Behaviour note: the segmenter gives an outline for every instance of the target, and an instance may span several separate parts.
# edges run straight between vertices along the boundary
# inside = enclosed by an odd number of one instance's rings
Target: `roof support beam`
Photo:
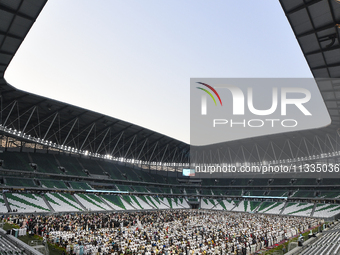
[[[85,110],[85,111],[75,116],[74,116],[66,121],[62,123],[59,124],[59,128],[61,125],[61,129],[60,127],[57,132],[59,131],[59,132],[75,119],[79,119],[79,117],[87,113],[88,111],[89,110]],[[59,111],[59,116],[61,117],[62,115]],[[55,135],[55,133],[50,136],[51,137],[55,136]],[[47,139],[49,139],[48,137]]]
[[[337,46],[334,46],[327,48],[317,50],[306,53],[303,54],[306,56],[311,56],[309,55],[319,54],[324,52],[331,51],[335,50],[340,49],[340,45],[335,45]]]
[[[286,15],[289,15],[301,10],[306,8],[319,2],[323,0],[313,0],[315,1],[311,1],[307,3],[305,3],[287,12]]]
[[[297,38],[299,38],[313,34],[317,34],[319,32],[332,28],[336,27],[336,24],[332,23],[330,24],[328,24],[319,28],[309,30],[309,31],[296,35]]]
[[[123,130],[120,134],[120,135],[111,153],[111,156],[113,156],[113,154],[117,146],[125,131]]]
[[[8,36],[9,37],[20,40],[23,40],[25,38],[9,33],[5,33],[7,32],[0,31],[0,35]]]
[[[307,145],[306,139],[304,136],[303,139],[307,152],[309,157],[311,156],[310,152],[309,151],[309,147]]]
[[[3,126],[6,126],[7,121],[11,114],[14,108],[17,103],[17,101],[14,101],[9,113],[8,114],[6,118],[4,124],[3,122]]]
[[[0,10],[2,10],[17,16],[27,19],[31,21],[35,21],[36,18],[34,18],[18,11],[19,10],[14,10],[5,6],[1,5],[0,6]]]
[[[58,112],[56,112],[54,117],[47,130],[43,138],[44,141],[51,128],[55,120],[58,115]]]
[[[259,150],[257,144],[255,144],[255,146],[257,153],[259,162],[261,162],[262,161],[260,155]]]
[[[99,150],[107,135],[110,130],[110,128],[107,128],[107,130],[99,145],[96,151],[97,154]]]
[[[161,159],[161,163],[162,163],[166,152],[168,148],[168,145],[167,145],[164,151],[163,155]]]
[[[58,113],[69,106],[67,105],[64,106],[50,113],[45,115],[41,118],[39,118],[44,120],[40,121],[37,120],[34,122],[33,123],[34,126],[27,132],[29,132],[34,129],[48,119],[52,116],[57,113],[60,114]]]
[[[322,153],[324,153],[321,146],[319,141],[318,136],[315,136],[315,138],[319,146],[321,154]]]
[[[128,149],[125,154],[124,156],[125,160],[131,147],[137,135],[135,135],[132,140],[128,148]]]
[[[175,149],[173,153],[172,159],[170,163],[173,163],[174,161],[175,154],[177,150],[177,147],[175,147]],[[172,153],[169,153],[167,158],[164,160],[168,160],[166,159],[170,158]]]
[[[62,142],[62,146],[63,144],[64,146],[67,140],[75,125],[78,120],[78,118],[76,118],[73,124],[66,137],[63,143]]]
[[[327,69],[330,68],[334,67],[338,67],[340,66],[340,62],[339,62],[332,64],[328,64],[320,66],[315,67],[311,67],[310,66],[311,70],[315,70],[327,68]]]
[[[79,149],[79,150],[83,150],[82,149],[90,134],[95,125],[95,123],[93,123],[87,135],[86,136],[86,137],[83,142],[80,148]]]
[[[149,159],[148,164],[150,164],[152,158],[156,148],[158,144],[158,140],[157,143],[156,143],[151,155]]]
[[[148,140],[147,138],[144,142],[144,143],[142,147],[139,152],[139,153],[137,157],[137,159],[139,159],[142,152]]]
[[[9,125],[10,125],[16,121],[18,120],[20,123],[20,118],[26,114],[26,113],[30,111],[31,108],[32,110],[32,107],[26,110],[25,108],[25,112],[21,114],[19,114],[19,105],[17,102],[18,110],[18,117],[12,121]],[[17,129],[20,130],[20,124],[19,122]]]
[[[31,118],[37,107],[35,106],[34,106],[32,111],[27,121],[26,122],[26,123],[22,131],[22,133],[24,133],[29,122]]]
[[[334,147],[330,139],[329,134],[326,134],[327,137],[331,146],[333,151],[335,151]]]
[[[0,50],[0,54],[9,55],[10,56],[12,56],[16,53],[11,53],[11,52]]]

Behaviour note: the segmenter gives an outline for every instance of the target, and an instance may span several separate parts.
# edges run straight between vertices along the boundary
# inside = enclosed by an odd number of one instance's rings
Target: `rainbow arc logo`
[[[222,102],[220,97],[216,90],[211,86],[207,84],[201,82],[197,82],[197,83],[207,87],[208,88],[216,95],[222,107]],[[213,100],[216,106],[217,106],[216,100],[215,99],[212,93],[206,89],[199,87],[196,88],[204,91],[213,99]]]
[[[216,107],[217,105],[217,103],[214,96],[215,93],[215,97],[216,95],[219,101],[221,106],[222,106],[222,102],[220,97],[216,90],[211,86],[205,83],[199,82],[197,82],[197,83],[202,85],[208,88],[209,89],[207,89],[200,87],[196,87],[196,88],[201,90],[207,93],[213,100],[215,104]],[[203,115],[207,115],[207,99],[206,94],[202,94],[201,107],[201,114]],[[212,93],[208,90],[211,90],[213,93],[212,95]]]

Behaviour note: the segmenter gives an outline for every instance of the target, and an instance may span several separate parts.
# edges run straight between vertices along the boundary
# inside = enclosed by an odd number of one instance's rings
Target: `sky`
[[[280,78],[313,77],[292,30],[278,0],[237,1],[227,0],[162,0],[103,0],[99,1],[79,0],[49,0],[11,62],[5,74],[5,79],[12,85],[20,89],[88,109],[133,123],[188,143],[190,139],[190,78]]]

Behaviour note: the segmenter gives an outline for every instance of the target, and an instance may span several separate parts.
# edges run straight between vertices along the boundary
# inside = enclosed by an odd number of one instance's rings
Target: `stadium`
[[[256,167],[269,162],[272,166],[292,163],[328,166],[339,164],[340,150],[339,82],[333,79],[340,78],[339,48],[340,4],[334,0],[279,0],[315,80],[321,78],[317,85],[331,120],[331,124],[321,128],[247,138],[219,144],[218,148],[209,146],[194,146],[165,135],[119,119],[18,89],[5,81],[5,72],[26,36],[46,4],[47,0],[13,0],[0,2],[0,124],[0,190],[0,212],[7,221],[21,228],[11,232],[17,235],[35,234],[69,254],[340,254],[340,231],[336,223],[340,216],[340,179],[337,168],[330,176],[321,170],[307,176],[301,173],[281,174],[270,173],[259,175],[248,172],[242,175],[227,174],[219,178],[191,178],[192,162],[210,161],[205,155],[228,155],[211,159],[211,163],[231,164],[246,169],[249,163]],[[0,254],[41,254],[4,231],[0,231]],[[301,233],[306,241],[302,246],[294,247]],[[40,245],[40,251],[46,254],[46,249]],[[182,174],[189,170],[187,177]]]

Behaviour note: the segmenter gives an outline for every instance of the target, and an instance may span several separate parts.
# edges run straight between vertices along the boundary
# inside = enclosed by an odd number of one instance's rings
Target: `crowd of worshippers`
[[[321,224],[320,220],[314,218],[272,215],[196,210],[164,210],[164,211],[101,213],[53,215],[46,216],[40,215],[22,215],[12,216],[11,221],[23,228],[27,228],[28,234],[36,234],[51,242],[65,248],[68,254],[84,255],[129,254],[140,255],[163,254],[250,254],[295,236],[311,228]]]

